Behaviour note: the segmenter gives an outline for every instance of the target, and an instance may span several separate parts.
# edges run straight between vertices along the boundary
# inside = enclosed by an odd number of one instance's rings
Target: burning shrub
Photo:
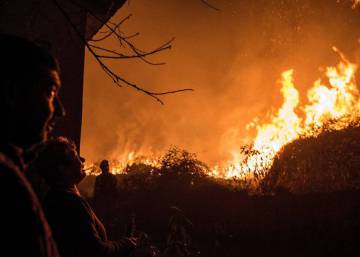
[[[190,153],[175,147],[169,150],[160,160],[158,168],[149,164],[141,163],[134,163],[126,167],[123,173],[119,175],[120,185],[123,189],[133,191],[139,189],[151,190],[159,188],[172,190],[181,187],[195,187],[199,185],[204,184],[213,180],[206,174],[209,174],[209,168],[203,163],[197,159],[195,154]]]
[[[161,161],[161,167],[159,171],[161,177],[166,180],[171,179],[176,177],[177,180],[187,185],[194,185],[203,179],[208,178],[209,169],[206,165],[197,159],[195,154],[190,153],[184,150],[181,150],[177,148],[172,148],[164,155]]]
[[[139,190],[150,190],[156,188],[156,179],[158,175],[158,169],[148,164],[142,163],[134,163],[125,167],[124,173],[118,176],[122,188],[130,191]]]
[[[276,157],[272,167],[262,182],[262,186],[265,191],[273,190],[279,187],[285,188],[293,192],[300,193],[319,191],[332,191],[360,189],[360,120],[352,123],[346,128],[342,130],[336,130],[332,129],[333,120],[328,125],[321,128],[321,133],[317,136],[298,139],[284,147]]]

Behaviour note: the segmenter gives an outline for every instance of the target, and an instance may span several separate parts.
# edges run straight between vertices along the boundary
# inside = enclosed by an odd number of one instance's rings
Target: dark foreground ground
[[[122,175],[118,175],[119,189],[101,197],[97,200],[90,194],[96,177],[88,176],[82,185],[83,194],[87,195],[97,212],[104,221],[111,235],[116,238],[122,235],[136,234],[140,231],[146,232],[153,242],[162,252],[174,246],[174,241],[183,245],[175,244],[175,248],[185,248],[185,253],[177,254],[171,253],[165,257],[192,256],[213,257],[217,256],[312,257],[332,256],[337,257],[360,256],[360,121],[340,131],[331,129],[332,122],[317,137],[301,138],[285,146],[277,156],[272,167],[260,183],[260,192],[257,196],[245,194],[246,184],[239,187],[238,181],[222,181],[207,176],[208,167],[189,152],[172,149],[162,157],[160,169],[141,164],[134,164],[127,167]],[[128,226],[133,216],[133,226]]]
[[[174,227],[169,228],[169,220],[177,222],[178,232],[190,240],[188,249],[194,253],[198,252],[199,256],[275,256],[279,257],[304,256],[360,256],[360,191],[349,191],[326,193],[311,193],[299,195],[295,195],[285,192],[279,192],[273,196],[250,196],[242,192],[236,192],[222,188],[204,187],[184,190],[180,187],[168,187],[165,192],[163,187],[151,190],[121,191],[106,198],[106,205],[97,206],[93,199],[89,198],[99,214],[104,217],[110,235],[115,238],[129,233],[129,224],[131,219],[135,216],[136,230],[146,232],[151,239],[152,243],[161,249],[165,248],[169,239],[174,233]],[[182,215],[186,216],[192,222],[191,226]],[[182,212],[175,210],[172,206],[178,207]]]

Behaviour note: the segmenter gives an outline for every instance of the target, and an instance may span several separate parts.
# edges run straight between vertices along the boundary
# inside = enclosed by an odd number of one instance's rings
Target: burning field
[[[323,69],[323,76],[315,81],[306,94],[306,103],[300,103],[300,94],[295,85],[296,73],[293,69],[282,72],[280,82],[283,102],[280,108],[272,113],[268,113],[265,118],[259,117],[247,125],[247,129],[256,131],[256,136],[252,139],[250,144],[231,151],[232,159],[208,168],[199,170],[206,175],[217,179],[238,181],[240,187],[245,185],[249,189],[254,189],[266,185],[271,187],[282,186],[295,191],[307,191],[327,189],[341,189],[358,188],[360,185],[358,180],[360,135],[359,129],[360,111],[360,95],[356,83],[356,77],[357,65],[349,61],[337,48],[333,46],[333,51],[339,56],[339,63],[335,66],[330,66]],[[142,165],[155,170],[162,166],[161,157],[143,156],[139,153],[130,152],[124,155],[123,158],[111,160],[112,173],[119,174],[128,172],[130,167],[137,165]],[[91,172],[96,173],[96,169]]]
[[[122,9],[119,20],[128,11],[143,16],[127,23],[131,32],[143,29],[145,39],[139,39],[138,44],[159,45],[159,39],[170,37],[169,30],[178,36],[169,55],[163,53],[151,60],[166,59],[168,65],[145,68],[135,62],[128,62],[124,65],[109,61],[109,65],[124,72],[130,79],[159,91],[168,90],[168,86],[183,88],[193,87],[195,92],[164,97],[165,106],[161,106],[144,96],[107,85],[89,58],[85,79],[88,84],[84,93],[84,116],[81,152],[87,159],[88,176],[80,186],[80,190],[103,216],[111,235],[116,238],[129,231],[138,235],[145,231],[154,244],[167,256],[297,256],[359,256],[360,206],[360,94],[359,90],[360,30],[360,2],[347,0],[278,0],[210,1],[219,11],[188,1],[152,1],[152,9],[145,1],[137,0]],[[104,196],[96,196],[93,190],[101,159],[109,159],[111,172],[116,175],[118,187]],[[108,48],[114,46],[112,42],[108,42]]]
[[[163,72],[145,70],[131,63],[120,69],[132,76],[134,70],[143,72],[132,77],[146,83],[174,84],[172,78],[177,78],[175,85],[194,84],[195,92],[191,95],[179,95],[170,99],[163,108],[154,103],[140,100],[131,95],[117,95],[118,91],[105,92],[93,89],[85,93],[85,117],[82,144],[82,154],[89,160],[87,164],[89,173],[98,174],[98,162],[105,158],[110,160],[112,174],[126,174],[135,167],[144,167],[153,173],[163,169],[164,160],[175,151],[191,154],[193,159],[203,164],[199,172],[213,180],[255,192],[265,192],[281,186],[295,192],[350,189],[358,188],[357,172],[359,164],[357,157],[359,140],[358,131],[360,115],[360,95],[356,80],[358,76],[359,32],[356,28],[360,25],[359,1],[264,1],[260,0],[241,3],[219,2],[225,14],[210,18],[215,13],[207,13],[201,8],[187,14],[184,24],[173,24],[172,29],[182,35],[188,31],[183,27],[189,21],[199,33],[189,38],[180,38],[173,57],[160,55],[181,66],[162,68]],[[167,32],[166,28],[155,30],[150,23],[138,22],[153,33],[138,44],[153,44],[152,38],[159,39]],[[164,23],[156,23],[157,13],[153,14],[135,3],[121,10],[139,12],[160,27]],[[100,81],[99,72],[91,71],[85,79],[90,83]],[[215,40],[206,32],[211,25],[219,30]],[[209,24],[189,19],[199,16],[208,19]],[[171,14],[175,4],[160,5]],[[213,44],[202,43],[203,49],[189,47],[200,42],[213,42]],[[220,30],[228,29],[234,33],[225,33]],[[181,74],[181,67],[188,73]],[[129,21],[129,30],[134,29]],[[177,8],[187,8],[180,4]],[[87,100],[94,105],[87,105]],[[119,112],[111,112],[110,108]],[[232,9],[231,15],[227,12]]]

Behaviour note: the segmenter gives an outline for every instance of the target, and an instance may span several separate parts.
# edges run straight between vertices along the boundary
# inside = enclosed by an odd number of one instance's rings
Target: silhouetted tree
[[[130,35],[125,35],[121,29],[123,24],[131,18],[131,14],[125,17],[118,22],[114,22],[106,20],[96,14],[85,4],[80,1],[72,0],[65,0],[74,7],[84,11],[91,17],[99,23],[103,25],[106,31],[101,31],[97,37],[93,37],[88,40],[79,30],[69,14],[65,6],[59,0],[52,0],[54,4],[61,12],[69,24],[76,33],[90,53],[107,75],[117,86],[121,87],[125,85],[137,90],[155,99],[160,103],[163,104],[163,102],[160,98],[165,95],[188,91],[193,91],[193,89],[189,88],[166,91],[159,92],[148,90],[128,80],[104,62],[104,60],[111,59],[119,60],[138,59],[150,65],[162,65],[166,63],[162,62],[153,62],[147,59],[148,57],[163,51],[171,49],[171,43],[173,42],[174,38],[151,50],[144,50],[135,45],[132,41],[133,38],[139,36],[141,33],[134,33]],[[119,44],[117,49],[113,50],[102,46],[102,42],[109,38],[115,38]],[[215,6],[204,0],[200,1],[210,8],[219,11]],[[125,0],[121,2],[127,2]]]

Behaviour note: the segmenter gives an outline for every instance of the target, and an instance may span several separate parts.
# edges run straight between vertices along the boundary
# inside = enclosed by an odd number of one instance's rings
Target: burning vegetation
[[[229,137],[222,142],[230,157],[210,165],[201,161],[196,155],[180,148],[173,147],[161,155],[144,148],[150,144],[135,132],[136,143],[129,140],[115,149],[122,154],[109,154],[111,172],[116,175],[117,187],[107,195],[100,196],[108,209],[108,226],[113,237],[122,236],[121,231],[128,232],[127,221],[131,223],[131,234],[139,235],[138,228],[149,233],[153,242],[159,247],[160,256],[272,256],[355,256],[359,252],[358,233],[359,229],[360,147],[360,97],[356,82],[358,66],[335,47],[332,48],[339,60],[337,64],[322,68],[320,78],[311,81],[305,91],[301,81],[306,81],[301,74],[301,65],[294,64],[295,69],[280,68],[278,84],[283,100],[279,107],[253,119],[248,117],[246,129],[252,136],[247,144],[242,145],[243,139],[229,143]],[[98,163],[89,166],[89,175],[80,188],[96,207],[96,195],[91,192],[95,178],[99,174]],[[359,5],[359,1],[346,2],[354,8]],[[224,122],[226,130],[233,127],[229,122]],[[159,141],[162,150],[168,144]],[[140,131],[149,128],[140,126]],[[156,132],[151,135],[158,139]],[[238,133],[241,138],[244,133]],[[123,137],[128,138],[126,132]]]
[[[303,105],[300,101],[300,94],[294,83],[295,70],[288,70],[283,72],[280,80],[283,103],[275,113],[268,113],[266,120],[257,118],[246,127],[250,130],[255,129],[257,133],[251,144],[230,151],[233,159],[209,168],[203,163],[197,160],[195,155],[174,148],[170,150],[161,158],[150,158],[131,152],[118,159],[111,160],[112,173],[135,176],[136,172],[148,173],[152,176],[158,176],[168,173],[180,173],[194,178],[201,177],[210,177],[219,181],[227,181],[243,189],[266,191],[277,186],[284,186],[295,191],[330,188],[337,189],[343,188],[347,185],[359,184],[353,180],[356,175],[356,171],[342,168],[340,164],[347,167],[358,163],[349,156],[355,156],[358,151],[356,145],[359,137],[357,137],[359,122],[360,100],[355,78],[357,65],[348,60],[337,48],[333,47],[334,52],[339,55],[340,61],[337,65],[324,68],[324,76],[316,80],[307,92],[307,101]],[[94,167],[90,173],[97,174],[98,170]],[[319,185],[326,182],[328,186]],[[309,161],[312,157],[317,161]],[[336,163],[337,169],[331,165]],[[340,182],[334,184],[335,180]],[[190,179],[190,183],[195,182]]]
[[[158,123],[155,131],[148,126],[130,127],[127,131],[141,130],[140,133],[120,133],[125,140],[116,147],[115,151],[108,151],[111,172],[116,175],[117,187],[106,195],[91,193],[96,177],[100,172],[98,162],[89,166],[89,175],[80,187],[98,212],[102,214],[112,236],[119,237],[125,234],[146,239],[144,245],[161,256],[354,256],[359,253],[358,234],[359,230],[360,146],[360,97],[356,82],[358,65],[333,46],[334,55],[339,57],[338,63],[320,69],[321,75],[312,81],[311,76],[302,76],[302,65],[294,64],[295,69],[287,69],[281,66],[275,74],[280,74],[278,84],[283,99],[279,107],[255,118],[247,117],[248,124],[245,128],[251,136],[249,141],[239,140],[246,133],[235,133],[225,138],[227,129],[243,127],[226,119],[219,134],[210,134],[221,139],[210,145],[218,147],[221,157],[209,165],[203,162],[194,154],[180,148],[173,147],[162,154],[158,153],[172,142],[177,142],[162,123]],[[163,143],[157,132],[161,126],[170,139]],[[140,135],[146,130],[156,139],[148,141]],[[357,7],[360,1],[347,1],[348,7]],[[180,137],[189,135],[179,125]],[[152,152],[148,145],[161,145]],[[224,158],[223,149],[229,153],[230,158]],[[305,92],[303,82],[310,80]],[[158,248],[151,248],[150,239]],[[224,108],[227,113],[234,109]],[[193,139],[189,136],[187,143]]]
[[[300,138],[317,137],[321,132],[323,127],[331,126],[333,130],[340,130],[345,128],[359,118],[360,99],[355,80],[356,64],[352,63],[334,47],[333,50],[338,53],[341,59],[340,63],[335,67],[327,67],[325,70],[325,78],[316,80],[311,88],[307,91],[307,104],[301,105],[298,91],[295,86],[293,77],[294,71],[290,70],[282,72],[281,86],[281,90],[284,100],[283,104],[276,113],[270,116],[270,121],[262,123],[256,120],[248,126],[255,127],[257,134],[252,144],[247,152],[233,152],[234,159],[220,171],[215,169],[214,173],[224,178],[236,177],[240,178],[249,177],[254,177],[254,173],[261,176],[265,175],[272,165],[275,157],[282,147],[291,142]]]

